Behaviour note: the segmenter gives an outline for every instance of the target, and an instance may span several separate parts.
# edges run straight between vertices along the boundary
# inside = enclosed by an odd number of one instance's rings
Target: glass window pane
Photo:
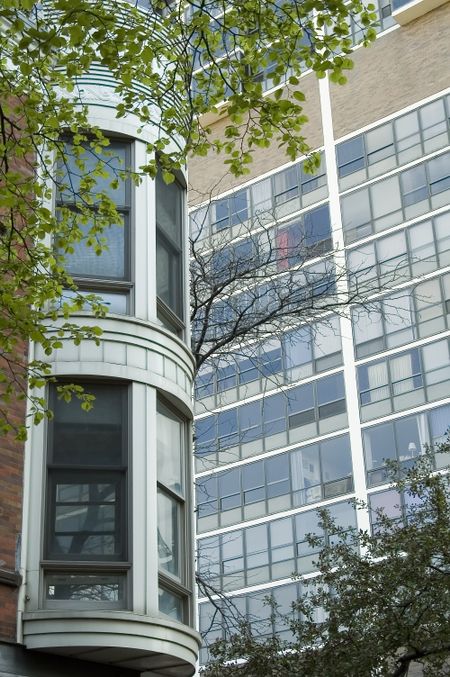
[[[441,192],[450,188],[450,154],[448,153],[428,161],[428,169],[430,181],[430,190],[432,195]]]
[[[428,198],[428,183],[426,177],[424,164],[423,164],[401,173],[401,180],[403,200],[406,207]]]
[[[181,493],[183,488],[182,483],[182,457],[184,430],[184,424],[180,419],[162,404],[159,404],[157,415],[157,449],[158,481],[173,490]]]
[[[46,597],[47,601],[55,601],[60,600],[82,602],[104,602],[108,604],[123,602],[125,597],[125,576],[104,574],[50,574],[45,577]]]
[[[368,164],[373,164],[394,154],[395,151],[394,146],[392,123],[388,123],[384,125],[366,133],[365,137],[367,154]]]
[[[179,248],[181,248],[182,242],[182,210],[184,198],[184,188],[176,181],[166,185],[159,170],[156,177],[156,183],[155,187],[156,195],[156,212],[157,226],[171,242]]]
[[[53,392],[52,407],[54,414],[54,419],[51,425],[52,443],[52,459],[59,464],[86,466],[116,466],[121,464],[123,451],[125,446],[125,418],[124,401],[126,390],[124,386],[89,384],[84,384],[85,392],[94,395],[93,409],[84,412],[79,401],[74,395],[69,403],[59,398]]]
[[[425,447],[429,440],[426,414],[417,414],[419,415],[403,418],[395,422],[395,430],[397,446],[398,460],[403,461],[408,460],[416,457],[424,453]]]
[[[292,490],[297,491],[311,487],[318,486],[321,482],[321,477],[319,451],[319,444],[314,444],[294,451],[290,453],[291,465],[291,472]]]
[[[369,354],[383,347],[383,334],[384,334],[381,309],[379,304],[373,304],[373,306],[368,308],[358,308],[353,311],[352,319],[355,342],[358,345],[368,344],[373,343],[373,349],[369,348],[365,354]]]
[[[394,176],[387,179],[382,180],[371,187],[372,206],[374,218],[377,219],[389,215],[395,215],[401,208],[401,201],[398,180],[398,176]],[[381,222],[387,225],[396,222],[395,217],[388,220]]]
[[[163,588],[158,588],[159,611],[162,613],[179,622],[184,622],[183,613],[184,601],[181,597]]]
[[[346,196],[341,199],[343,218],[343,224],[344,230],[348,233],[347,237],[348,241],[353,241],[371,233],[371,218],[369,197],[368,188],[357,191]]]
[[[388,423],[379,425],[366,429],[363,434],[364,438],[364,446],[367,470],[383,467],[386,459],[396,459],[396,447],[393,423]]]
[[[60,181],[63,188],[59,195],[59,199],[66,203],[76,203],[82,194],[87,192],[91,195],[106,194],[114,200],[115,204],[124,206],[127,202],[126,191],[126,180],[122,174],[127,168],[127,161],[126,157],[128,145],[120,144],[116,142],[111,142],[108,146],[99,150],[87,147],[80,153],[74,151],[74,146],[69,143],[65,144],[65,157],[59,168],[61,175]],[[81,189],[81,180],[86,177],[96,180],[94,186],[88,191]],[[96,171],[101,172],[102,176],[95,176]],[[115,185],[111,187],[113,180]]]
[[[349,438],[348,435],[325,441],[321,443],[321,454],[323,481],[327,482],[342,478],[352,474],[352,468]]]
[[[417,111],[402,116],[394,121],[396,139],[397,141],[397,147],[400,157],[402,163],[413,159],[421,154],[420,141],[420,136],[419,123]]]
[[[284,347],[286,363],[286,369],[290,369],[312,361],[311,329],[308,327],[303,327],[295,331],[290,332],[284,336]]]
[[[158,491],[158,557],[159,567],[163,570],[179,578],[180,576],[180,550],[181,524],[180,505],[176,500],[160,491]]]
[[[100,236],[103,250],[99,256],[96,252],[95,247],[87,246],[86,242],[94,223],[90,222],[86,224],[77,224],[83,233],[83,240],[73,244],[73,253],[65,255],[65,268],[71,275],[85,277],[92,277],[104,279],[125,279],[127,275],[126,266],[125,241],[128,237],[128,223],[124,214],[124,223],[106,227]]]
[[[340,374],[334,374],[325,378],[320,379],[317,383],[317,394],[319,406],[331,402],[341,399],[345,397],[343,374],[339,373]]]
[[[352,173],[364,167],[365,163],[364,152],[364,147],[363,134],[341,143],[337,147],[337,151],[339,171],[339,176],[342,177]]]

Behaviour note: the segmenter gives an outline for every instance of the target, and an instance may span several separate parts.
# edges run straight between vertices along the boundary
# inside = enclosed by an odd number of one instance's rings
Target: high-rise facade
[[[94,317],[88,305],[70,318],[78,326],[101,326],[101,338],[77,343],[62,337],[60,347],[48,357],[41,345],[30,344],[28,359],[48,361],[52,378],[43,394],[54,415],[48,421],[31,427],[26,444],[7,438],[0,439],[0,671],[1,675],[131,677],[138,674],[187,676],[194,674],[200,639],[195,629],[193,553],[191,440],[193,359],[189,348],[187,222],[186,180],[182,171],[170,185],[146,175],[138,185],[131,177],[152,159],[147,144],[155,140],[155,126],[143,124],[133,113],[118,119],[116,84],[110,72],[99,64],[79,77],[77,92],[88,111],[89,122],[100,129],[110,142],[105,149],[88,143],[75,149],[70,133],[62,136],[66,151],[55,175],[61,177],[49,208],[76,212],[85,171],[95,177],[89,190],[92,216],[78,224],[86,236],[95,220],[98,196],[108,194],[124,222],[110,225],[103,233],[108,249],[101,257],[85,244],[85,237],[66,255],[66,267],[82,295],[95,293],[110,310],[105,317]],[[75,395],[69,403],[58,397],[59,384],[74,384],[95,397],[93,409],[86,413]],[[10,419],[22,424],[26,415],[26,403],[20,402],[9,411]],[[56,333],[64,319],[60,316],[48,329]],[[63,302],[75,293],[69,289],[63,292]]]
[[[204,366],[197,381],[196,462],[198,570],[216,596],[214,604],[200,592],[199,627],[206,635],[206,646],[233,626],[232,614],[247,616],[258,635],[289,630],[274,619],[263,601],[270,594],[283,611],[301,591],[301,580],[293,582],[290,574],[313,575],[315,552],[306,541],[306,534],[317,530],[316,507],[326,506],[339,525],[371,529],[371,512],[355,511],[348,501],[355,497],[395,515],[403,499],[388,487],[385,459],[396,459],[406,467],[429,444],[441,442],[450,423],[450,4],[421,1],[392,3],[387,0],[378,4],[378,37],[370,49],[356,48],[353,54],[354,67],[345,86],[336,86],[308,71],[301,77],[301,89],[306,95],[306,140],[321,153],[321,168],[313,177],[302,170],[302,159],[290,163],[275,145],[255,153],[250,175],[236,179],[227,174],[220,158],[211,157],[191,161],[192,224],[201,250],[226,240],[237,247],[263,225],[279,249],[295,241],[321,247],[306,265],[315,266],[334,257],[336,265],[347,267],[337,283],[347,292],[363,287],[369,300],[346,313],[326,314],[315,323],[299,324],[242,348],[233,358],[213,367]],[[228,626],[216,611],[223,604],[222,593],[233,602]],[[208,122],[217,137],[223,133],[225,115]],[[284,260],[278,273],[297,262]],[[205,647],[200,660],[208,659]]]

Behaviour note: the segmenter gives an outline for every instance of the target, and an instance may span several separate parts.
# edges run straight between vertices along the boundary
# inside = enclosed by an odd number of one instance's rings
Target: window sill
[[[403,26],[433,10],[447,2],[447,0],[413,0],[394,10],[392,14],[397,23]]]

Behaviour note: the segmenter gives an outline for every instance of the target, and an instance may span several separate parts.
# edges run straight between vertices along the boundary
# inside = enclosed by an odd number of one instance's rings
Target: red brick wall
[[[17,590],[13,581],[8,584],[2,583],[2,569],[7,573],[16,571],[16,553],[18,537],[21,531],[22,515],[23,475],[24,443],[14,439],[14,434],[4,436],[0,435],[0,639],[14,640],[16,634]],[[11,423],[16,424],[24,423],[26,409],[26,402],[18,401],[9,405],[8,410],[8,418]]]

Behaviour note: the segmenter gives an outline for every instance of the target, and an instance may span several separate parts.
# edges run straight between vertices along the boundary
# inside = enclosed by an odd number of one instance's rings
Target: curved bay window
[[[165,183],[159,170],[156,179],[156,262],[157,294],[159,303],[158,312],[161,322],[170,329],[181,329],[183,320],[183,260],[184,238],[184,223],[183,214],[185,190],[178,181],[169,184]]]
[[[45,606],[52,607],[66,604],[82,606],[126,607],[126,576],[128,567],[127,542],[127,476],[128,454],[127,413],[127,386],[118,384],[89,384],[84,384],[85,391],[95,396],[94,406],[90,412],[83,411],[79,400],[75,397],[69,402],[58,399],[56,390],[53,386],[50,393],[50,406],[55,416],[49,426],[47,473],[47,502],[44,562],[45,578]]]
[[[158,479],[158,551],[159,573],[159,603],[160,611],[178,621],[185,621],[187,602],[189,591],[186,587],[189,563],[185,555],[187,539],[186,533],[187,523],[185,511],[186,481],[186,422],[167,406],[160,401],[157,410],[157,457]]]

